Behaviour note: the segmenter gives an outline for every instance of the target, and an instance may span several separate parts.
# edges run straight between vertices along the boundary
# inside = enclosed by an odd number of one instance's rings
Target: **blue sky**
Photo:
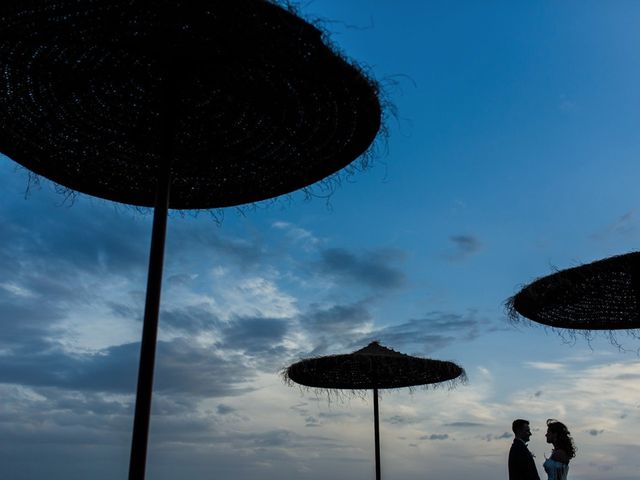
[[[540,466],[550,448],[544,441],[544,421],[552,416],[568,424],[579,450],[571,466],[571,478],[624,480],[638,477],[639,342],[622,334],[623,352],[603,340],[569,342],[541,328],[510,326],[501,305],[524,284],[549,272],[636,249],[640,238],[637,182],[640,177],[640,109],[639,4],[635,2],[451,2],[320,0],[299,5],[304,16],[323,19],[333,42],[346,54],[369,68],[398,112],[388,118],[389,136],[372,168],[345,181],[328,200],[300,196],[245,211],[227,210],[220,225],[207,213],[170,217],[147,479],[370,478],[374,477],[371,398],[328,397],[289,387],[279,378],[279,369],[305,356],[349,352],[375,339],[402,352],[457,362],[467,369],[469,383],[454,389],[385,392],[381,401],[383,474],[404,480],[423,478],[505,478],[512,418],[530,418],[534,432],[530,446]],[[151,217],[126,207],[80,195],[71,205],[45,181],[26,196],[27,174],[3,156],[0,163],[0,464],[10,479],[123,479],[127,472]]]

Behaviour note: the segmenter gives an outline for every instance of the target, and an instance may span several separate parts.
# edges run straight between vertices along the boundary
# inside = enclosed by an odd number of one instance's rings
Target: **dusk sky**
[[[172,213],[169,223],[146,479],[326,480],[374,478],[372,397],[330,396],[285,385],[279,371],[302,357],[351,352],[374,340],[401,352],[458,363],[466,369],[469,383],[452,389],[382,391],[380,406],[383,479],[504,479],[513,418],[529,418],[534,433],[529,445],[543,479],[542,463],[551,450],[544,438],[547,417],[567,423],[578,449],[568,477],[572,480],[637,480],[640,463],[640,339],[620,333],[621,350],[605,339],[564,338],[541,327],[510,324],[502,304],[525,284],[551,272],[638,249],[640,242],[640,28],[639,1],[502,1],[318,0],[297,6],[304,18],[322,20],[332,42],[380,82],[388,102],[387,137],[379,140],[371,169],[346,178],[330,197],[305,199],[303,193],[240,211]],[[81,195],[70,202],[44,180],[28,189],[27,172],[7,157],[0,157],[0,478],[10,480],[113,480],[127,477],[152,215],[129,207]]]

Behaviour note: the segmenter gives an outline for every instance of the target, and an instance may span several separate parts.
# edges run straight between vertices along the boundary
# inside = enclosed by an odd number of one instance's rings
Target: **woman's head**
[[[549,419],[547,422],[547,431],[546,435],[547,443],[553,444],[554,448],[563,450],[567,455],[569,459],[575,457],[576,449],[573,440],[567,427],[562,423],[553,419]]]

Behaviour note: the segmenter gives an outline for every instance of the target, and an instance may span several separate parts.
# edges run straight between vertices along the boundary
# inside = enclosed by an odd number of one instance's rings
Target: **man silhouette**
[[[509,480],[540,480],[534,460],[533,456],[526,445],[531,436],[529,421],[521,419],[515,419],[512,424],[512,429],[515,436],[513,443],[510,449],[508,460],[508,466]]]

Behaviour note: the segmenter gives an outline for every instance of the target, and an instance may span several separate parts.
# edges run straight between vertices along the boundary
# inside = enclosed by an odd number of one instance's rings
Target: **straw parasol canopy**
[[[349,354],[335,355],[306,359],[293,364],[283,371],[283,377],[287,383],[295,383],[308,387],[322,389],[357,390],[373,389],[374,411],[374,430],[376,479],[381,480],[379,425],[378,389],[393,389],[406,387],[448,384],[452,387],[458,381],[466,381],[464,369],[452,362],[410,356],[385,347],[375,341],[365,347]]]
[[[464,370],[453,362],[435,360],[407,355],[385,347],[375,341],[365,347],[349,354],[335,355],[306,359],[293,364],[286,369],[285,378],[291,381],[308,387],[349,390],[382,389],[390,389],[451,382],[455,379],[464,378]]]
[[[0,4],[0,151],[28,169],[71,190],[127,204],[154,207],[159,166],[169,160],[171,171],[170,209],[207,209],[255,202],[295,191],[334,174],[368,150],[381,125],[381,109],[377,85],[325,43],[322,31],[282,7],[265,0],[6,0]],[[172,150],[167,153],[167,136]]]
[[[366,153],[380,130],[382,114],[377,84],[326,44],[321,31],[292,12],[266,0],[6,0],[0,3],[0,152],[27,168],[67,189],[126,204],[154,208],[154,213],[129,479],[144,479],[168,209],[205,209],[238,205],[273,198],[327,179]]]
[[[599,330],[627,330],[640,328],[640,251],[608,258],[557,272],[551,275],[537,279],[508,300],[506,306],[512,320],[518,321],[521,316],[544,325],[557,328],[586,331]]]

